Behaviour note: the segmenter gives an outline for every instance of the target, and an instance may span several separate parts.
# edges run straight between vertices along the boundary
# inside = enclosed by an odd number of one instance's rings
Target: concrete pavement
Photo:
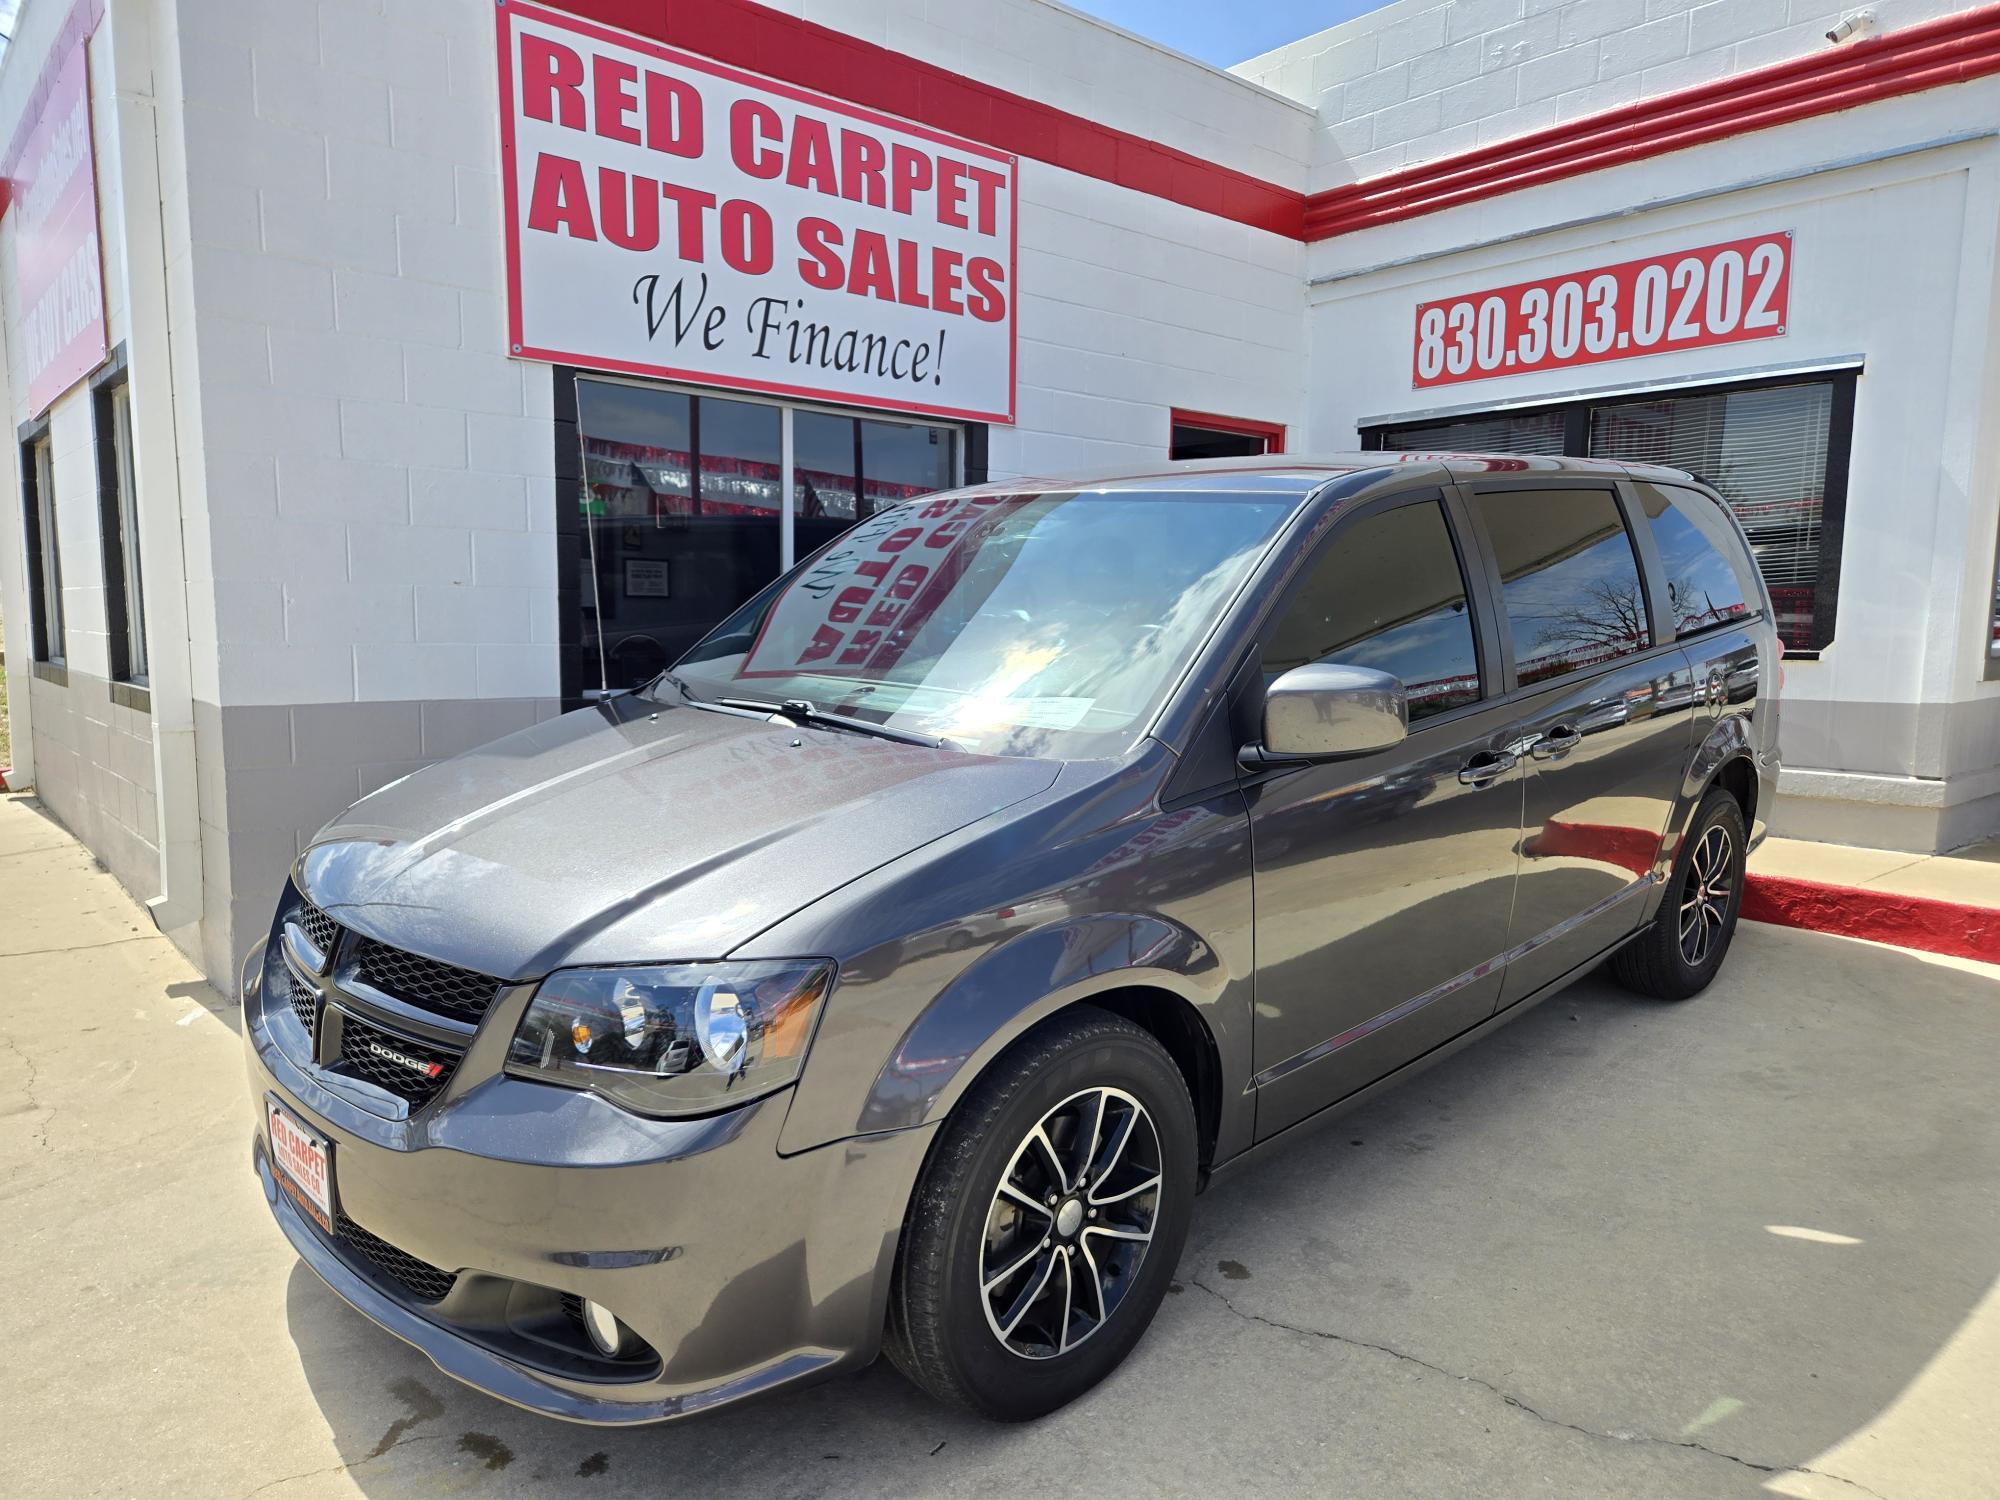
[[[1231,1493],[1433,1497],[1778,1495],[1933,1500],[1992,1495],[1990,1436],[2000,1418],[2000,969],[1807,933],[1747,925],[1718,985],[1686,1007],[1649,1006],[1595,979],[1263,1167],[1220,1180],[1199,1203],[1177,1293],[1128,1366],[1089,1398],[1028,1428],[986,1426],[932,1407],[886,1369],[672,1428],[610,1433],[548,1424],[460,1388],[336,1300],[290,1256],[247,1170],[250,1113],[232,1007],[151,931],[142,912],[32,802],[0,798],[0,1275],[10,1293],[0,1305],[0,1493],[10,1496],[734,1496]]]

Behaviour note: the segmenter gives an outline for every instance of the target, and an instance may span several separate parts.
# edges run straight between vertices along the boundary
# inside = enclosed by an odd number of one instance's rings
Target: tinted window
[[[1743,525],[1781,637],[1792,650],[1819,650],[1832,642],[1839,569],[1822,561],[1837,554],[1847,480],[1848,422],[1839,414],[1851,410],[1855,379],[1851,373],[1795,383],[1602,402],[1576,402],[1528,411],[1471,414],[1447,420],[1368,429],[1365,435],[1386,450],[1538,455],[1571,452],[1620,462],[1663,465],[1693,475],[1716,490]],[[1747,585],[1743,595],[1756,609],[1766,607],[1760,589]]]
[[[1755,590],[1744,565],[1735,562],[1743,549],[1718,507],[1698,493],[1641,485],[1637,490],[1660,555],[1670,617],[1683,637],[1752,612]]]
[[[1715,488],[1728,502],[1746,530],[1775,605],[1780,636],[1794,647],[1821,646],[1831,640],[1830,624],[1818,618],[1822,582],[1821,557],[1826,521],[1833,384],[1821,382],[1750,390],[1679,396],[1598,408],[1591,415],[1590,455],[1626,462],[1656,463],[1689,472]]]
[[[1476,654],[1464,580],[1440,504],[1426,501],[1367,517],[1338,531],[1267,642],[1263,664],[1267,680],[1298,665],[1320,661],[1373,668],[1399,677],[1407,691],[1412,722],[1478,700],[1480,693]]]
[[[1634,552],[1613,496],[1607,490],[1563,489],[1559,490],[1487,492],[1474,499],[1494,547],[1503,580],[1503,606],[1510,623],[1519,682],[1528,686],[1648,648],[1651,643],[1644,595]]]

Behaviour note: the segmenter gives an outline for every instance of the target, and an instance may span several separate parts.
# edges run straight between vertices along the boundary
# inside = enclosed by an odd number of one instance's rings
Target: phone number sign
[[[1422,388],[1783,336],[1787,325],[1793,241],[1788,230],[1423,303],[1416,309],[1412,383]]]

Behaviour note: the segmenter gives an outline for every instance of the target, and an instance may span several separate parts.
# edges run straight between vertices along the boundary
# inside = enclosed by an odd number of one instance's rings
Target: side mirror
[[[1249,764],[1351,756],[1390,748],[1404,741],[1408,728],[1406,690],[1398,677],[1377,670],[1322,662],[1303,665],[1281,674],[1265,691],[1262,744],[1246,747],[1243,758]]]

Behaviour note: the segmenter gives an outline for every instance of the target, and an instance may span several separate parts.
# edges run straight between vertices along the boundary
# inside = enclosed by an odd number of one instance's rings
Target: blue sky
[[[1221,4],[1213,0],[1065,0],[1076,8],[1223,68],[1380,7],[1387,0],[1254,0],[1250,3]]]

